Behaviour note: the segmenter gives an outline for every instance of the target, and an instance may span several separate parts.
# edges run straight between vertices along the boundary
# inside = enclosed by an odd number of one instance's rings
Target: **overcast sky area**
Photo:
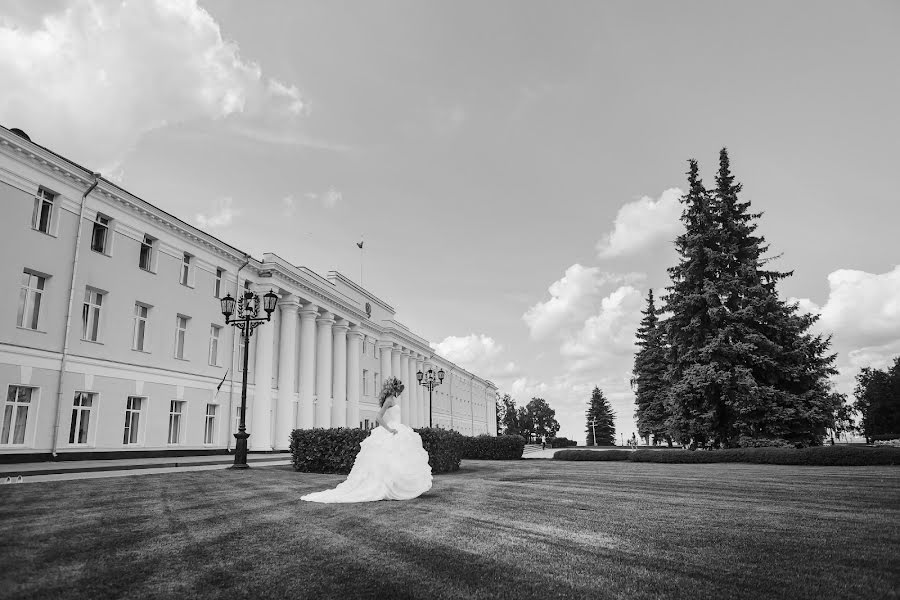
[[[617,413],[617,431],[628,437],[635,431],[631,377],[636,329],[648,288],[662,295],[676,257],[671,241],[681,232],[679,199],[689,157],[698,159],[705,183],[712,187],[720,147],[728,146],[734,171],[754,209],[765,213],[759,224],[780,269],[795,270],[780,292],[822,315],[817,330],[832,334],[840,372],[838,390],[851,393],[855,373],[863,366],[884,367],[900,350],[900,3],[894,0],[763,2],[626,2],[505,0],[436,2],[46,1],[0,0],[0,125],[23,128],[35,142],[118,181],[125,189],[255,256],[270,252],[323,274],[334,269],[357,281],[361,274],[357,241],[365,239],[363,285],[396,308],[398,320],[434,342],[439,353],[498,385],[521,405],[540,395],[556,410],[562,434],[584,444],[585,408],[594,385],[606,392]]]

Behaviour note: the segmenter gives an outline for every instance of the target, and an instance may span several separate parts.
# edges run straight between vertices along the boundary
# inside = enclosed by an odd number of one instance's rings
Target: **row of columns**
[[[255,391],[252,411],[253,427],[250,443],[251,450],[287,449],[292,428],[357,426],[359,419],[361,365],[360,358],[364,335],[359,326],[342,319],[312,303],[303,304],[295,297],[288,295],[279,300],[280,320],[277,396],[273,399],[271,386],[273,363],[274,327],[264,325],[256,329],[257,349],[255,364]],[[434,367],[428,356],[391,342],[383,341],[376,344],[380,354],[381,381],[392,375],[400,379],[405,387],[400,399],[402,422],[413,427],[428,426],[427,390],[417,383],[416,372]],[[300,375],[299,401],[295,401],[294,384],[297,367]],[[300,321],[299,362],[295,355],[298,316]],[[374,390],[376,399],[381,390]]]

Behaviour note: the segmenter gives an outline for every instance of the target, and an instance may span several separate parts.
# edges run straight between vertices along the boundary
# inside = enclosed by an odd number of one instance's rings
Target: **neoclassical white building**
[[[31,141],[23,132],[0,127],[0,238],[4,257],[0,266],[0,388],[4,393],[0,415],[0,462],[51,454],[59,458],[119,456],[123,453],[211,453],[233,448],[241,397],[243,353],[238,329],[224,324],[219,298],[252,289],[261,295],[271,290],[280,297],[271,321],[254,330],[249,354],[247,426],[250,451],[286,451],[291,429],[318,427],[374,427],[381,380],[393,374],[407,384],[401,400],[403,422],[415,427],[429,425],[428,391],[415,383],[417,370],[444,369],[445,381],[433,391],[433,424],[469,435],[496,434],[495,385],[435,354],[429,343],[396,320],[394,308],[336,271],[323,276],[268,253],[257,259],[167,213],[109,181]]]

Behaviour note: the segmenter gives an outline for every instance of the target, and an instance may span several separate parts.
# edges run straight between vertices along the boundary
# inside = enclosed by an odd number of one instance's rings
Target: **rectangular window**
[[[105,294],[99,291],[87,287],[85,291],[82,315],[82,340],[98,342],[100,335],[100,330],[101,312],[103,300]]]
[[[96,393],[76,392],[74,398],[69,439],[69,444],[87,444],[89,428]]]
[[[247,290],[251,289],[250,288],[250,281],[245,279],[244,285],[244,289]]]
[[[363,383],[363,395],[365,396],[369,395],[368,382],[368,370],[363,369],[362,373]]]
[[[176,324],[175,345],[174,356],[179,359],[184,359],[184,352],[186,332],[189,319],[190,318],[178,315],[176,319]]]
[[[369,419],[364,419],[365,429],[370,429],[370,424]]]
[[[235,409],[235,416],[234,421],[233,432],[236,433],[239,431],[241,411],[240,404]]]
[[[139,432],[140,416],[143,405],[143,397],[127,397],[124,429],[123,444],[128,445],[133,444],[137,444],[139,440]]]
[[[214,290],[214,298],[221,298],[222,283],[224,272],[224,270],[220,268],[216,268],[216,276]]]
[[[41,304],[46,281],[45,277],[29,272],[26,268],[23,272],[20,282],[20,293],[17,317],[17,326],[34,330],[38,329]]]
[[[139,257],[139,268],[143,270],[152,272],[153,268],[153,253],[156,240],[148,235],[144,235],[143,241],[141,243]]]
[[[9,385],[8,392],[2,415],[2,429],[0,429],[0,445],[24,445],[25,437],[29,409],[32,405],[32,397],[35,388],[13,385]]]
[[[55,195],[42,187],[38,189],[35,199],[32,223],[32,228],[43,233],[51,234],[53,211],[55,200]]]
[[[211,325],[210,331],[209,352],[209,364],[213,366],[218,366],[218,350],[221,328],[223,327],[215,325]]]
[[[172,445],[182,443],[182,425],[183,409],[184,401],[171,400],[170,405],[168,436],[168,444]]]
[[[378,371],[374,373],[374,378],[373,395],[379,395],[381,392],[381,388],[379,375]]]
[[[217,405],[213,404],[207,404],[204,433],[204,444],[216,444],[216,421]]]
[[[244,354],[245,350],[243,338],[239,338],[238,343],[238,349],[237,372],[243,372],[244,368]]]
[[[146,351],[147,341],[147,331],[149,312],[149,307],[140,303],[135,303],[133,322],[133,349],[139,351]]]
[[[182,265],[180,273],[180,283],[185,286],[191,286],[191,264],[192,256],[184,252]]]
[[[107,254],[108,252],[110,218],[98,213],[93,224],[91,243],[91,249],[97,252]]]

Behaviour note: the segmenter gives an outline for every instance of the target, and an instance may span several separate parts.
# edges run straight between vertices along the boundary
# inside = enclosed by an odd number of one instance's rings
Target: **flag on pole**
[[[364,242],[362,241],[358,242],[356,244],[358,248],[363,249],[363,246]]]
[[[215,398],[220,390],[221,387],[224,383],[228,373],[229,369],[226,369],[226,371],[222,379],[218,385],[217,384],[215,395],[214,393],[214,398]]]

